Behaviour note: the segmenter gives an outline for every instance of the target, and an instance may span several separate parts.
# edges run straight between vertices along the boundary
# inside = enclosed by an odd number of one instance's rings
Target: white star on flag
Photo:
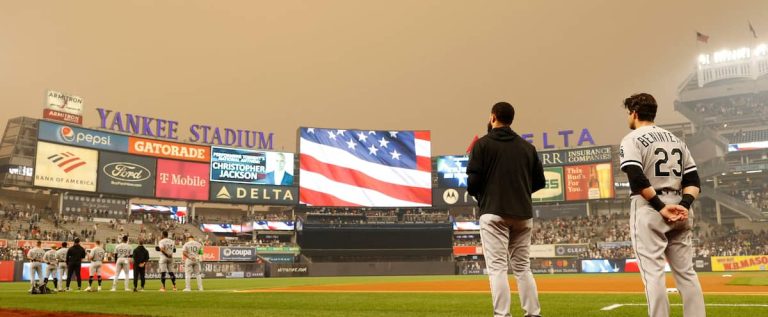
[[[336,135],[331,131],[327,131],[329,135],[329,139],[330,138],[334,140],[336,139]]]
[[[377,150],[373,144],[367,149],[369,150],[369,154],[374,155],[376,155],[378,150],[378,148]]]
[[[340,135],[342,135],[342,137],[347,130],[337,130],[337,134]]]
[[[377,133],[374,131],[369,131],[368,134],[370,135],[371,134],[375,135]]]
[[[307,131],[307,133],[313,133],[313,134],[315,133],[315,129],[313,128],[308,128]]]
[[[353,149],[354,150],[357,144],[351,139],[347,142],[346,143],[349,149]]]
[[[367,135],[366,135],[362,132],[358,132],[358,137],[359,141],[366,142],[367,142]]]
[[[402,155],[395,150],[392,151],[394,152],[389,153],[392,155],[392,159],[399,160],[399,157]]]
[[[395,139],[396,137],[397,139],[397,133],[399,132],[395,131],[390,131],[389,133],[391,138]]]
[[[384,138],[383,138],[379,141],[380,147],[385,148],[387,148],[387,144],[388,146],[389,141],[388,141]]]

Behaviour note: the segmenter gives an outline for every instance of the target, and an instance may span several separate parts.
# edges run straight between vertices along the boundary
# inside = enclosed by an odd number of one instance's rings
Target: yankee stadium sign
[[[190,136],[187,140],[179,140],[179,122],[177,121],[119,112],[101,108],[96,108],[100,121],[100,128],[118,132],[177,141],[215,145],[230,146],[242,148],[252,148],[269,150],[273,149],[273,139],[274,133],[239,129],[223,128],[199,124],[191,124],[188,129]]]

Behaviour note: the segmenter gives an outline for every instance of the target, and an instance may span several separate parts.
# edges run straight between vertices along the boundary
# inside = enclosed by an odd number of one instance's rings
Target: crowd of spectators
[[[339,225],[362,224],[384,224],[407,223],[450,223],[450,216],[447,210],[443,209],[422,208],[412,209],[402,209],[398,208],[392,209],[364,208],[357,209],[353,208],[318,208],[305,213],[307,223]]]
[[[768,115],[768,94],[763,93],[757,94],[747,94],[735,96],[712,99],[697,102],[693,107],[696,112],[707,118],[753,118],[757,116],[763,116]]]

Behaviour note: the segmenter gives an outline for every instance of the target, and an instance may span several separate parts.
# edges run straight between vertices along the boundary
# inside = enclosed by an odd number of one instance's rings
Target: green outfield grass
[[[206,292],[177,293],[161,293],[156,291],[160,284],[157,280],[147,281],[148,291],[141,293],[103,291],[99,293],[74,292],[58,294],[33,296],[26,293],[29,283],[12,283],[0,284],[0,307],[58,311],[72,311],[102,313],[162,316],[216,316],[229,317],[252,316],[461,316],[492,316],[490,294],[480,293],[274,293],[267,292],[253,293],[234,292],[244,290],[309,285],[350,284],[413,281],[443,281],[447,283],[459,280],[488,280],[485,276],[411,276],[403,277],[282,278],[225,280],[221,279],[205,280]],[[544,294],[540,295],[543,316],[646,316],[645,297],[641,294]],[[707,304],[744,305],[768,305],[768,293],[766,296],[724,295],[706,295]],[[768,316],[768,307],[726,306],[709,306],[708,316]],[[513,294],[513,316],[522,316],[515,293]],[[615,304],[635,304],[605,311],[599,309]],[[682,316],[682,307],[673,305],[672,316]],[[536,275],[537,279],[556,279],[560,275]],[[679,295],[670,295],[671,303],[680,304]],[[104,282],[103,289],[108,290],[112,282]],[[758,275],[744,278],[766,278]],[[182,280],[179,284],[181,290],[184,284]],[[123,285],[120,280],[118,290]]]
[[[737,277],[732,280],[727,284],[731,285],[739,285],[762,286],[768,286],[768,277],[757,277],[754,276],[750,277]]]

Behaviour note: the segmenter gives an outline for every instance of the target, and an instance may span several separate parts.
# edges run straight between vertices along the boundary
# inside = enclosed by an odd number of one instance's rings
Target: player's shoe
[[[114,287],[113,288],[112,287],[110,291],[112,292],[115,292],[116,290],[116,288]]]
[[[133,292],[137,292],[139,291],[135,288],[134,287]]]
[[[89,288],[88,286],[85,290],[85,292],[90,292],[94,290],[89,286]]]
[[[131,289],[129,288],[125,288],[126,293],[127,292],[131,291]]]
[[[183,289],[183,292],[191,292],[191,289],[187,288]]]
[[[175,286],[173,286],[173,291],[177,291],[177,287]]]
[[[144,292],[144,288],[142,287],[143,288],[139,288],[139,292]]]
[[[203,292],[204,290],[205,289],[202,288],[198,289],[198,291]]]
[[[99,293],[102,289],[102,287],[100,286],[98,286],[97,291],[99,291]]]
[[[166,289],[163,287],[162,286],[159,290],[159,292],[166,292]]]

